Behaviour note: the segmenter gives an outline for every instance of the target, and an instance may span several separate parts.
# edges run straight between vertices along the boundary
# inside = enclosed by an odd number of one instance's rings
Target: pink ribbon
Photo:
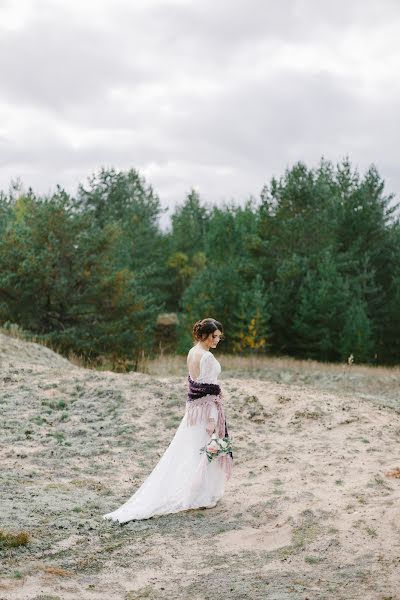
[[[211,407],[214,402],[217,406],[218,414],[218,427],[219,437],[224,437],[225,431],[225,417],[223,401],[221,395],[217,396],[207,396],[198,400],[187,402],[188,416],[188,425],[194,425],[198,422],[208,417],[209,419]]]
[[[219,395],[215,397],[215,403],[217,404],[218,414],[218,421],[219,437],[224,437],[225,431],[225,418],[224,407],[221,395]]]
[[[232,475],[232,462],[233,464],[232,457],[228,454],[223,454],[216,458],[220,461],[221,466],[224,471],[226,480],[230,479]]]
[[[187,421],[188,425],[194,425],[198,422],[209,417],[212,403],[217,404],[218,416],[218,427],[219,437],[223,438],[225,434],[225,415],[223,401],[221,395],[215,396],[209,395],[199,399],[187,402],[188,416]],[[232,457],[228,454],[222,454],[216,458],[224,472],[226,480],[230,479],[232,475]],[[200,484],[203,479],[208,462],[205,452],[199,463],[192,486],[194,490]]]

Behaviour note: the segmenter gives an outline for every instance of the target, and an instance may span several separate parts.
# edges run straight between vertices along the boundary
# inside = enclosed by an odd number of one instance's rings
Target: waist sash
[[[194,381],[189,374],[188,379],[189,384],[188,391],[187,407],[188,415],[188,425],[194,425],[203,420],[210,418],[211,410],[214,403],[217,407],[218,413],[218,431],[219,437],[229,437],[222,398],[221,387],[217,384],[198,382]],[[218,457],[229,479],[231,470],[231,460],[233,457],[232,451],[229,454]]]

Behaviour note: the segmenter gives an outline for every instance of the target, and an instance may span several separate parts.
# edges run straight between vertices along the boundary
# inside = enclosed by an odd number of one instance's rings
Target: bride
[[[211,318],[206,318],[193,325],[193,336],[196,342],[187,355],[189,389],[185,413],[171,442],[152,472],[134,494],[116,510],[103,516],[102,518],[125,523],[131,520],[140,520],[155,516],[204,507],[209,508],[214,507],[223,496],[225,480],[230,479],[232,472],[232,453],[221,455],[209,462],[205,453],[200,454],[200,448],[206,445],[214,432],[220,437],[228,437],[228,433],[220,387],[217,382],[221,369],[220,363],[209,350],[216,348],[223,335],[222,324]]]

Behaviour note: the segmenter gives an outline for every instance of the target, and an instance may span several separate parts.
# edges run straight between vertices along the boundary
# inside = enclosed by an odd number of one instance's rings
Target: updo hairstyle
[[[223,334],[223,328],[220,322],[212,318],[206,318],[196,322],[193,327],[192,332],[194,339],[198,341],[202,341],[206,339],[209,335],[217,330],[221,331]]]

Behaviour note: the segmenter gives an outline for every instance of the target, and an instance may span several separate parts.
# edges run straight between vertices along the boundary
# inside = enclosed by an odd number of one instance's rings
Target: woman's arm
[[[209,418],[208,418],[206,430],[209,435],[211,435],[214,431],[218,434],[218,411],[217,407],[214,402],[213,405],[211,409],[211,413]]]
[[[204,382],[209,383],[217,384],[218,373],[217,362],[215,358],[211,352],[206,352],[202,357],[200,363],[200,380]],[[213,403],[210,416],[207,421],[206,431],[211,436],[215,430],[218,436],[218,411],[217,406]]]
[[[216,430],[216,423],[214,419],[209,419],[207,425],[206,429],[207,433],[211,436]]]

